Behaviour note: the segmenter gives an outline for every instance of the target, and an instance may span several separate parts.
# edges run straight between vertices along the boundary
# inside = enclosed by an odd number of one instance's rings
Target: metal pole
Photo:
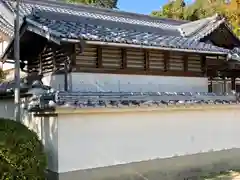
[[[14,50],[15,68],[15,92],[14,96],[15,110],[15,118],[17,122],[19,122],[21,121],[20,114],[20,52],[19,39],[20,41],[19,34],[20,25],[19,18],[19,0],[16,0],[15,11],[14,28],[14,33],[15,37],[14,44]]]

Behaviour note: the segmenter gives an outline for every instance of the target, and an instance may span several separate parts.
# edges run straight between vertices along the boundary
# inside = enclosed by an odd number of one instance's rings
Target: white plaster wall
[[[50,74],[46,76],[44,76],[42,80],[43,84],[50,86],[55,89],[58,90],[64,90],[64,75],[54,75]]]
[[[0,56],[1,56],[7,47],[9,43],[8,41],[2,41],[4,42],[0,42]],[[14,64],[7,63],[1,64],[3,63],[0,63],[2,68],[4,69],[2,70],[6,70],[9,69],[14,68]]]
[[[14,116],[15,108],[14,101],[10,99],[8,100],[1,100],[0,103],[0,117],[6,118],[9,119],[15,119]]]
[[[121,91],[141,91],[152,92],[150,91],[156,92],[160,91],[164,92],[165,91],[176,92],[176,91],[180,92],[184,92],[188,91],[193,92],[208,92],[208,78],[188,77],[181,77],[159,76],[132,75],[107,74],[89,73],[71,73],[68,78],[69,80],[69,90],[76,91],[116,91],[114,92]],[[48,76],[43,78],[46,85],[50,85],[56,89],[60,90],[64,89],[64,75],[55,75],[53,76]]]
[[[47,168],[52,171],[57,172],[58,168],[58,138],[57,125],[58,127],[57,118],[55,117],[34,117],[32,113],[23,112],[22,115],[22,123],[30,129],[37,133],[37,134],[39,138],[42,142],[47,156],[48,162],[48,166]]]
[[[5,78],[6,81],[9,81],[14,80],[15,76],[15,68],[14,68],[10,70],[7,74]],[[20,76],[21,78],[26,77],[27,74],[25,72],[21,71],[20,72]],[[5,66],[5,65],[6,64],[2,65]]]
[[[7,47],[9,43],[6,41],[2,41],[4,42],[0,42],[0,55],[2,55],[2,54],[5,50]]]
[[[67,115],[60,114],[58,121],[58,147],[59,167],[58,172],[62,172],[121,164],[159,158],[171,157],[177,155],[195,154],[201,152],[215,151],[225,149],[230,149],[235,147],[240,148],[240,143],[239,139],[240,133],[239,129],[240,125],[240,115],[239,110],[221,110],[219,111],[189,111],[161,113],[157,112],[120,113],[84,114],[75,115],[71,114]]]

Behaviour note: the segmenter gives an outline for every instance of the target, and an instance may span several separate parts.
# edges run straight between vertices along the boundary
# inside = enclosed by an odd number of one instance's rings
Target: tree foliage
[[[45,180],[46,157],[43,150],[43,146],[35,133],[23,125],[12,120],[0,118],[0,180]]]
[[[101,7],[113,9],[113,8],[117,8],[117,4],[118,0],[67,0],[67,2],[72,3],[80,3],[89,5],[93,5]]]
[[[240,36],[240,30],[239,32],[240,22],[240,0],[228,0],[230,1],[224,0],[195,0],[194,3],[187,5],[186,4],[183,0],[176,0],[174,1],[170,1],[162,7],[162,9],[158,11],[154,11],[150,14],[158,17],[171,18],[181,20],[188,20],[192,21],[201,19],[207,17],[211,16],[217,13],[226,17],[233,26],[234,32],[238,35]]]

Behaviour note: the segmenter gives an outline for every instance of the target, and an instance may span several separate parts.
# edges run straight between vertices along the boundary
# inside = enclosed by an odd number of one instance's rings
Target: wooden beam
[[[148,50],[144,50],[144,67],[145,71],[149,71],[150,67],[149,69],[149,51]]]
[[[102,48],[103,47],[99,46],[97,48],[97,68],[102,68],[103,67],[102,58]]]
[[[164,54],[164,70],[166,73],[169,69],[169,68],[170,62],[169,64],[170,53],[167,51],[165,51]]]
[[[187,72],[188,70],[188,56],[187,55],[183,55],[183,60],[184,68],[184,72]]]
[[[122,65],[121,69],[126,69],[127,67],[127,53],[125,48],[122,48],[121,50],[122,60],[122,64],[120,65]]]

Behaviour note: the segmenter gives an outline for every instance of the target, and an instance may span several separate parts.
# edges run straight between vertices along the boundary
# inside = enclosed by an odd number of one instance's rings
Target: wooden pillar
[[[210,77],[210,84],[208,86],[208,90],[209,92],[213,92],[213,86],[212,79],[214,78]]]
[[[65,60],[64,65],[64,91],[68,91],[68,64],[67,60]]]
[[[150,51],[146,50],[144,52],[144,69],[145,71],[149,71],[149,52]]]
[[[57,71],[57,67],[56,56],[56,51],[57,49],[54,45],[52,49],[53,53],[53,61],[52,59],[53,63],[53,70],[54,72]]]
[[[127,54],[126,49],[122,48],[121,52],[122,58],[122,65],[121,69],[126,69],[127,67]]]
[[[201,56],[201,69],[204,77],[208,76],[207,75],[207,67],[206,60],[206,56]]]
[[[225,77],[221,78],[223,79],[223,93],[226,93],[227,91],[227,87],[226,78]]]
[[[188,55],[184,55],[183,58],[184,68],[184,72],[187,72],[188,70]]]
[[[43,74],[43,70],[42,57],[42,53],[40,53],[39,58],[39,74],[42,75]]]
[[[167,72],[168,71],[170,67],[168,66],[170,66],[169,62],[170,54],[168,51],[165,51],[164,54],[164,71]]]
[[[236,78],[235,77],[231,77],[231,90],[234,90],[235,92],[236,88]]]
[[[103,67],[102,58],[102,49],[99,45],[97,48],[97,68],[102,68]]]
[[[73,44],[70,51],[71,52],[70,57],[71,55],[71,64],[74,69],[76,66],[76,52],[77,46],[76,48],[77,44]]]

